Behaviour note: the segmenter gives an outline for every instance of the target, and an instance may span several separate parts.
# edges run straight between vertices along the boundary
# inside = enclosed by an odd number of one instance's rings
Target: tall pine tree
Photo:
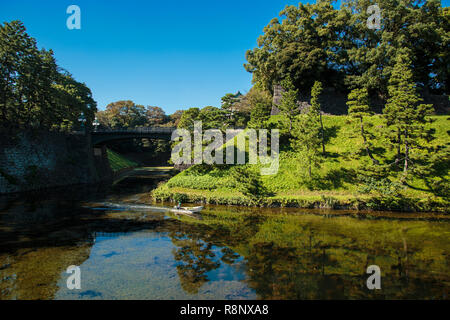
[[[431,138],[426,130],[426,124],[430,121],[425,117],[430,114],[432,110],[432,105],[420,104],[422,100],[419,96],[416,89],[416,85],[413,80],[413,74],[411,70],[411,61],[408,55],[405,51],[401,51],[396,58],[396,63],[392,71],[388,86],[389,98],[383,112],[385,117],[386,123],[388,129],[387,133],[392,145],[397,147],[397,163],[403,161],[403,175],[402,180],[404,183],[412,165],[414,164],[414,149],[423,149],[423,139],[430,140]]]
[[[318,95],[320,94],[321,88],[320,83],[316,82],[313,88],[312,96],[316,97],[312,100],[312,105],[306,113],[300,115],[294,125],[292,132],[293,137],[295,138],[292,142],[293,149],[299,150],[300,158],[304,164],[308,169],[309,178],[312,178],[312,168],[314,167],[319,168],[322,160],[319,148],[323,145],[323,137],[320,133],[324,131],[321,125],[320,112],[320,106],[317,101]]]
[[[375,165],[379,164],[379,161],[374,158],[370,148],[371,146],[370,142],[368,138],[369,134],[365,126],[364,118],[368,117],[372,115],[369,105],[369,100],[367,88],[359,88],[352,90],[349,94],[347,103],[348,107],[348,112],[349,116],[359,121],[360,131],[361,136],[363,140],[363,144],[367,154]]]
[[[319,99],[321,94],[323,90],[321,82],[317,81],[316,81],[313,86],[311,90],[311,104],[310,111],[313,115],[319,119],[320,125],[320,131],[322,148],[322,152],[324,155],[326,151],[325,148],[325,135],[322,117],[321,105]]]
[[[280,105],[278,106],[280,113],[288,119],[289,123],[289,131],[293,130],[292,129],[292,124],[294,119],[300,112],[299,106],[297,104],[298,95],[298,91],[293,84],[291,78],[287,78],[282,81],[281,85],[285,91],[282,94],[282,99]]]

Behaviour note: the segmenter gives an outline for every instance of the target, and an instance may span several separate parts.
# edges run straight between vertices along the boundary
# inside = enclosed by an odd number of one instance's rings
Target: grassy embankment
[[[112,172],[117,172],[124,169],[138,166],[138,163],[135,162],[130,160],[119,154],[109,149],[107,149],[107,153],[111,169],[114,171]]]
[[[196,165],[180,173],[152,192],[155,201],[170,201],[176,199],[185,202],[196,202],[216,204],[281,207],[367,209],[409,211],[432,211],[449,212],[449,198],[430,189],[430,184],[439,177],[415,178],[408,180],[409,187],[401,186],[400,190],[392,194],[378,190],[368,192],[358,177],[358,172],[369,161],[362,151],[362,140],[347,116],[325,116],[323,120],[327,135],[326,155],[320,169],[315,169],[313,178],[309,179],[295,152],[285,145],[280,149],[280,167],[277,175],[261,177],[264,187],[268,190],[268,195],[257,201],[243,195],[238,189],[231,173],[236,166],[214,166]],[[392,161],[395,151],[387,149],[387,141],[382,138],[381,133],[383,121],[379,115],[371,118],[377,140],[374,144],[375,156],[383,163]],[[434,122],[431,126],[436,130],[433,145],[449,145],[450,141],[449,136],[450,118],[446,116],[433,116]],[[437,165],[439,176],[450,180],[448,159],[442,159],[442,162]],[[246,169],[259,172],[261,164],[251,166],[247,164]],[[389,178],[396,180],[402,172],[393,172]],[[273,122],[278,119],[273,116]]]

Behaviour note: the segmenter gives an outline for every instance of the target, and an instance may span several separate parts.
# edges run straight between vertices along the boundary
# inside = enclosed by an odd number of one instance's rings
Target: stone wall
[[[91,143],[90,135],[78,134],[68,134],[45,132],[23,132],[17,135],[3,134],[0,140],[0,193],[11,193],[80,184],[93,184],[112,179],[112,174],[104,147],[99,149],[95,153]]]

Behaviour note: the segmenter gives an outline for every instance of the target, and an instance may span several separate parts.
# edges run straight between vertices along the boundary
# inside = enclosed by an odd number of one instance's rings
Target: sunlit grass
[[[118,171],[127,168],[139,166],[136,162],[132,161],[117,153],[109,149],[107,149],[107,153],[110,165],[112,170],[114,171]]]
[[[273,195],[265,198],[265,202],[279,202],[288,204],[301,200],[306,207],[316,206],[326,197],[331,197],[342,205],[347,206],[369,198],[379,196],[375,194],[364,194],[360,192],[361,186],[357,179],[358,170],[364,167],[369,160],[367,156],[362,153],[363,141],[350,118],[346,116],[324,116],[323,121],[328,134],[328,141],[326,145],[326,154],[319,169],[314,170],[314,183],[308,182],[309,178],[298,159],[294,150],[283,148],[280,154],[280,166],[277,174],[270,176],[262,176],[263,185]],[[233,165],[222,165],[220,166],[193,166],[174,177],[164,186],[155,191],[155,195],[167,194],[169,199],[171,194],[179,192],[186,194],[193,201],[206,201],[207,203],[244,204],[250,201],[237,191],[232,176]],[[374,142],[374,156],[381,162],[391,163],[396,151],[389,149],[387,141],[382,134],[384,122],[381,116],[372,116],[368,122],[375,137]],[[402,195],[410,199],[418,199],[430,203],[445,201],[440,197],[435,196],[424,181],[417,177],[413,177],[408,182],[410,186],[402,189]],[[439,146],[449,144],[449,133],[450,121],[448,116],[431,116],[433,122],[431,126],[435,131],[435,139],[430,145]],[[448,168],[443,168],[439,174],[446,179],[450,179]],[[401,172],[393,172],[389,178],[397,180]],[[252,170],[259,170],[261,164],[253,166]],[[274,116],[272,121],[276,122],[282,116]],[[432,206],[424,205],[424,208]]]

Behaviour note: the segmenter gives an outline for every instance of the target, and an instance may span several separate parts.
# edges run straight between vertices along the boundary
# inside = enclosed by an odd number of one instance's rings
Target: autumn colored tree
[[[146,117],[146,125],[151,126],[160,126],[165,123],[168,119],[165,112],[162,108],[155,106],[148,106],[145,111]]]
[[[106,107],[105,111],[100,111],[97,116],[101,124],[102,125],[114,129],[130,128],[134,128],[140,126],[145,126],[147,122],[146,114],[146,110],[144,106],[140,105],[136,105],[133,101],[129,100],[124,100],[111,103]],[[106,123],[102,122],[106,120]]]

